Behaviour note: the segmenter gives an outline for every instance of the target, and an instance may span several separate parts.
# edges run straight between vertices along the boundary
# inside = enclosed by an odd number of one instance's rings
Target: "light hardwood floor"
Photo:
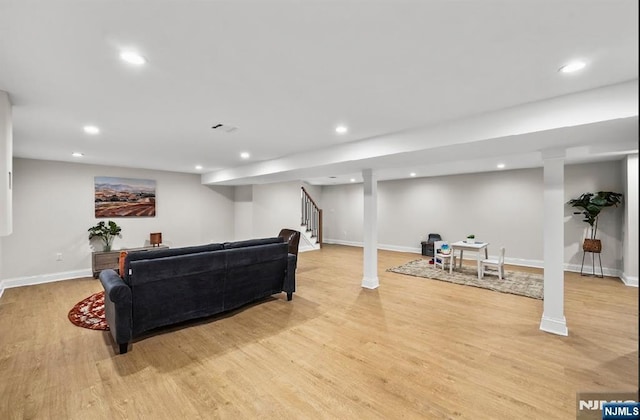
[[[638,385],[638,289],[624,286],[617,278],[596,279],[567,272],[565,279],[565,310],[570,336],[562,337],[539,331],[543,301],[387,272],[387,268],[421,257],[415,254],[379,251],[379,289],[362,289],[362,248],[326,245],[321,251],[300,253],[297,277],[297,292],[289,303],[284,293],[228,314],[166,330],[134,342],[128,354],[118,356],[108,333],[79,328],[67,321],[67,312],[77,301],[102,288],[97,280],[86,278],[6,290],[0,301],[0,419],[206,419],[217,418],[240,419],[266,418],[305,419],[575,419],[577,391],[635,391]]]

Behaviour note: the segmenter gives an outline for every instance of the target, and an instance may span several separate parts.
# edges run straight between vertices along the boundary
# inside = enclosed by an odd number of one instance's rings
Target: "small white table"
[[[476,252],[477,256],[478,278],[479,280],[481,277],[481,251],[484,249],[485,258],[488,258],[488,248],[489,243],[484,242],[480,242],[468,243],[463,241],[459,241],[451,244],[450,245],[452,249],[452,254],[456,249],[460,250],[459,268],[462,264],[463,254],[465,250],[470,251]],[[454,265],[450,264],[450,273],[452,273],[453,266]]]

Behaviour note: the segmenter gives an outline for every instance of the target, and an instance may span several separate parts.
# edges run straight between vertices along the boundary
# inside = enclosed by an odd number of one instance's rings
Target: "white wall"
[[[302,182],[301,186],[304,187],[307,192],[315,202],[318,206],[321,210],[322,208],[322,204],[321,200],[322,196],[322,186],[312,185],[305,182]]]
[[[244,186],[239,186],[235,187],[234,198],[234,240],[243,240],[253,238],[253,186],[249,185]]]
[[[12,196],[11,179],[13,172],[12,166],[13,146],[12,111],[8,93],[0,90],[0,237],[8,235],[12,232]]]
[[[14,192],[15,230],[11,236],[0,239],[0,295],[3,287],[89,275],[91,264],[90,256],[93,249],[101,250],[101,242],[89,243],[87,229],[101,220],[94,217],[94,176],[103,176],[152,179],[157,181],[157,216],[152,218],[113,218],[123,229],[123,237],[114,239],[113,249],[137,247],[148,244],[149,233],[158,231],[163,233],[163,242],[172,247],[278,235],[280,228],[300,229],[300,182],[231,187],[203,186],[198,175],[113,167],[24,159],[15,159],[16,187]],[[305,185],[316,201],[320,201],[321,187]],[[63,253],[62,261],[56,261],[56,253]]]
[[[420,252],[420,242],[426,239],[427,233],[440,233],[444,239],[451,241],[461,240],[471,233],[479,240],[490,242],[490,254],[496,254],[499,246],[505,245],[507,260],[512,263],[541,266],[543,257],[543,226],[542,222],[543,180],[540,168],[378,182],[378,241],[381,248]],[[360,245],[362,241],[362,183],[337,186],[325,186],[322,190],[322,201],[325,213],[325,240],[330,242]],[[565,169],[565,191],[567,200],[583,192],[603,190],[623,191],[620,160],[580,165],[568,165]],[[600,224],[601,230],[599,236],[603,241],[603,265],[614,270],[621,269],[622,211],[614,208],[604,210]],[[582,254],[580,246],[586,224],[577,216],[573,216],[571,208],[567,206],[565,230],[565,263],[580,265]]]
[[[199,175],[24,159],[14,159],[14,233],[0,240],[0,282],[48,275],[73,276],[80,272],[89,272],[91,247],[86,230],[98,222],[94,215],[93,192],[95,176],[116,176],[157,180],[157,216],[152,218],[116,218],[123,229],[123,237],[115,240],[114,249],[146,245],[150,232],[162,231],[164,242],[172,247],[276,235],[284,227],[297,229],[300,225],[300,186],[304,185],[324,211],[324,235],[327,242],[361,245],[363,205],[362,184],[319,187],[294,182],[238,187],[211,187],[201,185]],[[500,244],[506,245],[508,262],[537,265],[542,259],[542,170],[538,168],[475,174],[381,182],[378,186],[379,205],[378,218],[380,247],[420,252],[420,243],[429,232],[438,232],[447,240],[458,240],[473,232],[478,239],[491,242],[490,252],[494,253]],[[567,200],[584,192],[602,190],[625,191],[624,168],[621,161],[566,166],[565,189]],[[625,211],[609,207],[602,214],[599,237],[603,240],[603,266],[621,270],[623,228]],[[568,205],[565,220],[565,263],[579,266],[582,255],[580,244],[586,226]],[[63,253],[63,261],[56,261],[57,252]]]
[[[566,201],[572,198],[577,198],[584,192],[611,191],[624,193],[624,181],[622,177],[622,161],[611,161],[598,163],[574,165],[566,165],[565,170],[565,191]],[[597,238],[602,240],[602,266],[611,269],[622,270],[623,254],[622,246],[623,240],[624,212],[623,208],[610,207],[603,210],[598,219]],[[580,210],[567,205],[565,209],[566,222],[565,227],[565,263],[580,266],[582,259],[582,241],[588,234],[588,224],[582,221],[582,215],[574,215],[573,212]],[[585,262],[585,267],[592,268],[592,255],[588,253]],[[599,263],[596,255],[596,272],[599,272]]]
[[[638,286],[638,277],[639,273],[638,262],[638,240],[639,194],[639,175],[638,154],[634,154],[626,157],[623,167],[623,178],[626,178],[624,204],[625,202],[624,215],[624,239],[623,248],[624,252],[623,265],[623,279],[627,285],[631,285]]]
[[[229,240],[233,239],[234,204],[232,187],[209,187],[201,184],[199,175],[25,159],[14,159],[14,230],[12,235],[2,238],[1,256],[2,279],[6,280],[5,285],[11,280],[55,273],[76,273],[89,270],[91,266],[90,254],[93,249],[89,242],[87,229],[101,220],[94,217],[94,176],[111,176],[150,179],[156,180],[156,192],[157,198],[156,217],[142,218],[113,218],[122,228],[122,238],[115,238],[113,249],[142,246],[148,243],[150,232],[162,232],[164,243],[170,246],[182,246]],[[56,261],[56,253],[62,253],[62,261]],[[96,241],[97,250],[102,250],[100,243]]]
[[[301,223],[301,185],[306,189],[319,206],[323,188],[319,186],[313,186],[303,182],[295,181],[289,182],[242,186],[235,187],[234,200],[234,221],[235,240],[241,240],[251,238],[268,237],[277,235],[282,228],[288,228],[300,231]],[[304,244],[300,243],[303,249]]]
[[[255,185],[253,187],[253,238],[277,236],[281,228],[289,228],[299,230],[300,226],[300,191],[301,183],[297,181],[280,183]]]
[[[363,239],[363,213],[364,209],[363,192],[363,184],[349,184],[338,186],[327,186],[323,187],[321,197],[323,212],[323,224],[324,242],[352,243],[353,242],[362,243]],[[380,216],[378,215],[379,224],[380,222]]]

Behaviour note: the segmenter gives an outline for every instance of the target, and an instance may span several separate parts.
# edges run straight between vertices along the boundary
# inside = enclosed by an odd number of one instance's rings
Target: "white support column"
[[[379,287],[377,260],[377,182],[375,175],[371,169],[366,169],[362,171],[364,183],[364,215],[363,219],[364,253],[364,275],[362,281],[362,287],[370,289],[375,289]]]
[[[11,105],[8,93],[0,90],[0,237],[12,234],[12,195],[13,173],[12,165],[13,157],[13,150]]]
[[[543,151],[544,169],[543,217],[544,221],[544,292],[543,313],[539,329],[550,333],[567,336],[568,331],[564,314],[564,208],[565,204],[564,189],[564,164],[565,150]]]
[[[635,154],[626,156],[625,163],[625,188],[623,201],[624,211],[623,259],[623,269],[622,280],[626,285],[638,287],[638,277],[639,273],[638,256],[638,222],[639,196],[638,192],[639,174],[638,154]]]

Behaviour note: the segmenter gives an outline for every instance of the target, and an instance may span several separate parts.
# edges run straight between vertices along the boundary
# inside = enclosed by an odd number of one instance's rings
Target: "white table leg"
[[[478,277],[479,281],[481,278],[481,256],[480,252],[477,252],[477,261]]]

